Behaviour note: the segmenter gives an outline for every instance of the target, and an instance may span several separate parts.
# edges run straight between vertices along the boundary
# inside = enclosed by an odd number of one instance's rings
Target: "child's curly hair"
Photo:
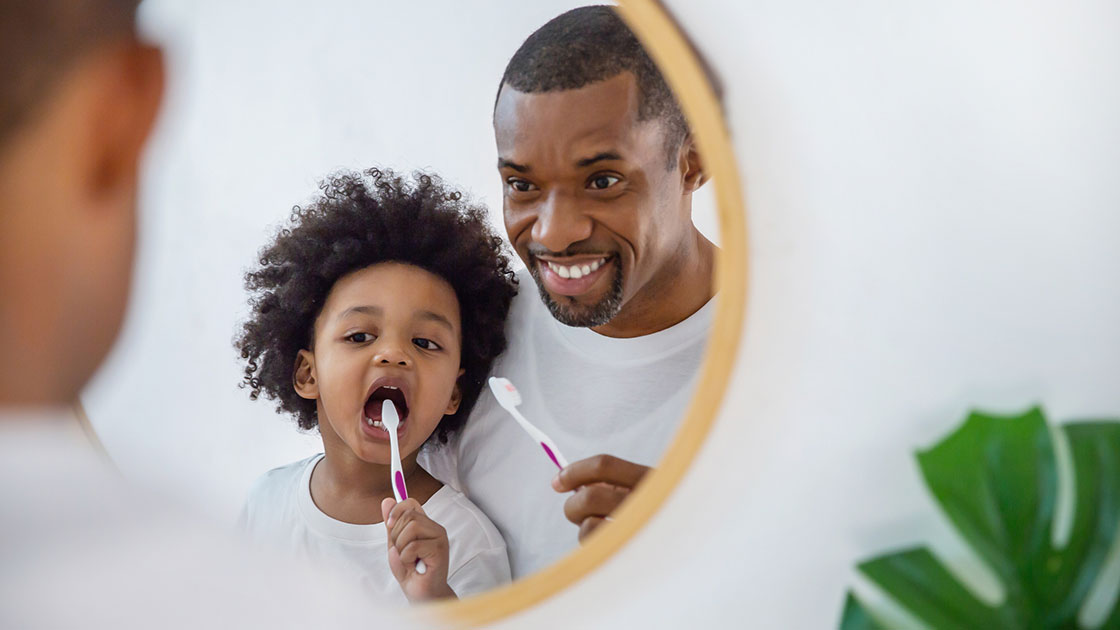
[[[246,364],[242,386],[251,388],[250,398],[255,400],[262,394],[276,401],[278,410],[295,416],[301,429],[317,427],[316,402],[300,397],[293,388],[293,372],[298,352],[312,346],[314,323],[333,285],[346,274],[384,261],[411,264],[443,277],[453,288],[460,305],[462,338],[461,367],[465,372],[459,380],[462,400],[456,413],[444,418],[433,435],[443,444],[461,427],[477,399],[492,362],[506,347],[504,323],[518,284],[500,239],[488,225],[485,208],[471,203],[432,174],[416,172],[410,182],[389,170],[371,169],[364,173],[338,172],[320,183],[321,197],[307,207],[295,206],[288,224],[259,255],[259,267],[244,276],[253,311],[234,342]]]

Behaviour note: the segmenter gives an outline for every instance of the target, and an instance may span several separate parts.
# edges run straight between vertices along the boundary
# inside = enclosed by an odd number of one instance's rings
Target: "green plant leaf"
[[[970,592],[958,583],[954,576],[925,548],[916,548],[879,557],[859,564],[859,570],[885,590],[913,614],[933,628],[960,628],[971,627],[995,629],[1005,627],[998,610],[982,603]]]
[[[859,565],[861,571],[914,615],[934,628],[1077,628],[1077,617],[1100,573],[1120,527],[1120,423],[1114,421],[1073,423],[1061,427],[1070,449],[1075,497],[1069,539],[1061,548],[1053,545],[1058,489],[1058,475],[1054,446],[1043,412],[1036,407],[1019,416],[1003,417],[974,413],[952,434],[918,456],[919,466],[931,493],[963,538],[994,571],[1004,586],[1005,598],[997,607],[982,603],[924,547],[878,556]],[[1116,603],[1102,628],[1120,627],[1120,602]]]
[[[1020,417],[1008,419],[972,413],[962,428],[934,447],[917,456],[926,483],[947,515],[967,541],[996,572],[1003,583],[1013,608],[1029,608],[1026,621],[1039,617],[1025,593],[1027,575],[1036,557],[1048,548],[1057,494],[1055,455],[1046,423],[1039,409],[1035,408]]]
[[[844,610],[840,625],[840,630],[886,630],[886,627],[879,624],[866,609],[860,601],[849,592],[846,597]]]
[[[1100,628],[1109,629],[1113,629],[1120,628],[1120,597],[1114,603],[1111,612],[1104,622],[1101,624]]]
[[[1052,595],[1046,599],[1052,613],[1047,621],[1056,622],[1074,618],[1100,571],[1120,527],[1120,422],[1088,422],[1068,425],[1064,428],[1072,456],[1076,499],[1069,542],[1063,550],[1050,550],[1047,566],[1039,567],[1040,580],[1037,586],[1040,595]]]

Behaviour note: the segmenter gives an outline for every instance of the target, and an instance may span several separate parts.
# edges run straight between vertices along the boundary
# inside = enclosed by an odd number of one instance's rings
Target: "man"
[[[129,287],[134,246],[137,163],[161,99],[163,83],[161,53],[131,36],[135,2],[4,2],[0,113],[0,255],[0,344],[6,355],[0,366],[0,406],[68,406],[108,351],[119,330]]]
[[[528,574],[556,560],[592,532],[621,503],[663,451],[679,423],[692,390],[713,313],[713,270],[716,248],[691,223],[691,196],[706,180],[699,154],[671,91],[632,33],[609,7],[583,7],[558,16],[529,37],[508,63],[496,100],[494,123],[504,195],[504,217],[509,239],[528,268],[509,320],[509,350],[495,365],[494,374],[512,379],[524,400],[520,410],[551,437],[573,461],[546,487],[557,470],[491,397],[483,397],[456,444],[431,455],[436,474],[456,484],[492,518],[507,540],[514,577]]]
[[[246,554],[239,545],[154,498],[127,488],[96,454],[66,410],[111,347],[119,329],[127,299],[134,247],[138,164],[164,90],[161,51],[139,41],[133,28],[137,0],[10,0],[0,7],[0,276],[0,505],[0,627],[146,627],[303,627],[351,624],[370,618],[359,593],[310,571]],[[303,579],[282,581],[275,576],[296,574]]]

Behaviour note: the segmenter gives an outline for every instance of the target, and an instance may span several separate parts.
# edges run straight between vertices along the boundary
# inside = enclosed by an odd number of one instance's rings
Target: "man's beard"
[[[623,286],[621,265],[616,262],[615,269],[610,288],[605,296],[593,305],[585,306],[566,296],[561,296],[560,301],[555,300],[546,290],[539,273],[539,261],[535,258],[530,266],[530,273],[537,285],[541,297],[554,319],[568,326],[577,327],[596,327],[606,324],[618,314],[622,307]]]

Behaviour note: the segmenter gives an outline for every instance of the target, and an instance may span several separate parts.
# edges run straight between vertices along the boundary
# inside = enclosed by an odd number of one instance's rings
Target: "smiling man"
[[[509,240],[528,268],[521,286],[536,285],[540,297],[524,289],[515,301],[509,324],[509,348],[492,373],[512,379],[522,396],[521,412],[550,436],[573,463],[560,472],[490,396],[483,397],[456,443],[430,457],[433,473],[456,484],[490,516],[507,540],[514,577],[528,574],[562,557],[608,517],[662,454],[679,423],[692,390],[713,313],[713,271],[716,248],[693,225],[691,196],[706,180],[701,160],[674,96],[636,39],[610,7],[583,7],[558,16],[529,37],[508,63],[495,103],[494,124],[504,196],[504,217]]]

